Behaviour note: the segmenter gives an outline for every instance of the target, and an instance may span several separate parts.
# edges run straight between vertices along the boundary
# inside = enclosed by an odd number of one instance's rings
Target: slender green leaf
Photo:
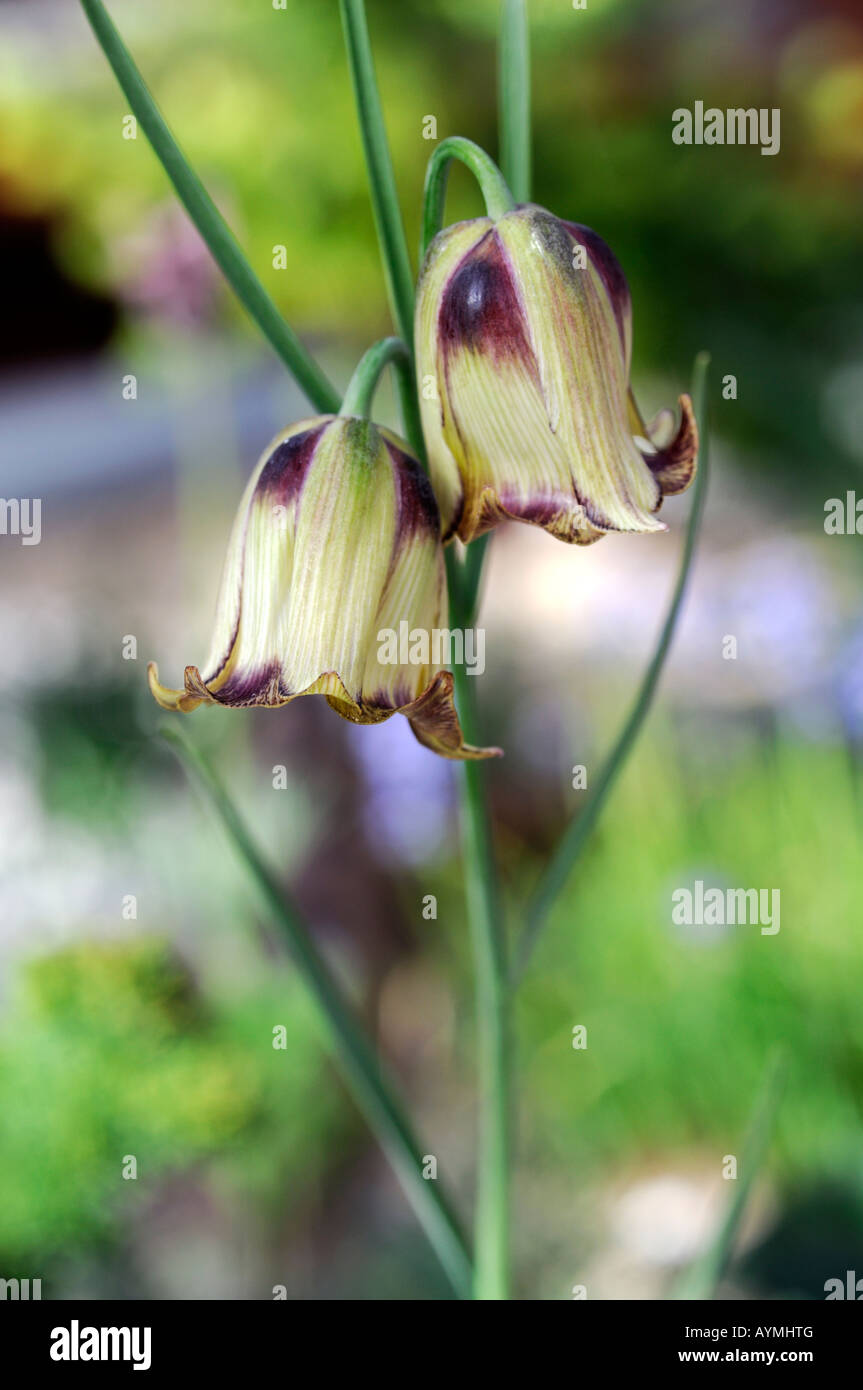
[[[187,771],[193,776],[217,814],[263,900],[284,933],[293,962],[314,1001],[346,1083],[389,1160],[458,1297],[471,1297],[472,1276],[470,1255],[455,1216],[438,1181],[428,1181],[422,1177],[422,1150],[418,1145],[402,1107],[361,1026],[303,922],[262,857],[240,815],[209,764],[179,727],[165,728],[162,733]]]
[[[541,879],[528,908],[525,925],[515,954],[513,984],[517,985],[522,976],[555,900],[571,875],[637,739],[651,706],[676,628],[695,553],[706,493],[708,474],[708,430],[706,414],[706,389],[709,354],[701,352],[696,359],[693,376],[693,397],[700,438],[699,463],[686,537],[678,576],[664,624],[640,688],[618,738],[596,779],[593,793],[578,817],[571,822]]]
[[[670,1295],[673,1300],[704,1300],[713,1298],[728,1266],[747,1207],[753,1184],[765,1162],[786,1082],[787,1064],[784,1052],[779,1049],[769,1060],[759,1095],[750,1118],[743,1144],[736,1177],[732,1182],[732,1193],[725,1216],[715,1236],[699,1259],[679,1278]]]
[[[185,157],[158,109],[140,73],[100,0],[81,0],[81,4],[134,115],[147,137],[182,203],[226,278],[251,317],[285,364],[314,407],[323,414],[338,411],[340,399],[337,391],[285,321],[248,262],[233,234]]]
[[[375,73],[366,17],[364,0],[340,0],[341,17],[369,180],[374,215],[393,317],[400,336],[413,353],[414,282]]]

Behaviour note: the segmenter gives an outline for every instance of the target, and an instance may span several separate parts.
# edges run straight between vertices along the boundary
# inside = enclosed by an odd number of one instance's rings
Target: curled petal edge
[[[267,708],[279,707],[307,694],[323,694],[336,713],[353,723],[366,724],[381,723],[397,712],[407,716],[417,741],[443,757],[460,760],[478,760],[502,755],[502,750],[496,747],[478,748],[465,743],[454,701],[454,681],[451,671],[439,672],[418,698],[403,706],[361,706],[351,696],[335,671],[325,673],[304,690],[288,696],[279,697],[272,687],[267,691],[269,699],[253,702]],[[230,703],[211,691],[203,680],[197,667],[187,666],[184,673],[184,688],[176,691],[159,683],[157,664],[151,661],[148,665],[148,680],[151,693],[162,708],[172,711],[191,712],[203,703],[230,707]]]
[[[161,708],[172,711],[191,712],[202,703],[218,703],[204,684],[197,667],[187,666],[184,673],[184,690],[176,690],[161,684],[158,675],[158,665],[154,662],[149,662],[147,669],[148,684],[151,693]]]
[[[444,757],[463,760],[476,760],[502,756],[502,750],[496,747],[480,748],[465,744],[454,701],[454,678],[450,671],[441,671],[416,701],[400,710],[409,720],[415,736],[420,743]]]
[[[640,432],[655,446],[652,451],[639,450],[659,485],[663,496],[680,494],[690,486],[696,472],[699,441],[697,424],[690,395],[684,394],[679,397],[680,421],[675,432],[669,428],[668,413],[663,410],[650,427],[642,426]],[[641,418],[633,397],[630,397],[632,408],[640,423]]]
[[[615,533],[622,529],[598,516],[591,517],[587,508],[581,501],[565,499],[558,503],[549,502],[545,505],[532,504],[519,507],[506,506],[493,487],[486,486],[481,491],[471,512],[463,510],[447,541],[456,535],[466,544],[489,530],[500,522],[515,521],[537,526],[567,543],[582,546],[591,545],[607,534]],[[665,524],[657,519],[653,525],[632,526],[632,532],[666,531]],[[657,503],[657,510],[661,500],[661,493]]]

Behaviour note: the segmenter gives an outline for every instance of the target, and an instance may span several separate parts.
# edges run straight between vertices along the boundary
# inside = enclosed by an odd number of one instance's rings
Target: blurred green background
[[[517,1292],[524,1298],[659,1297],[709,1238],[728,1195],[722,1156],[736,1154],[772,1048],[785,1044],[790,1072],[773,1145],[726,1289],[737,1296],[823,1297],[824,1281],[863,1267],[863,1031],[859,916],[863,643],[859,537],[824,535],[824,502],[857,487],[863,452],[862,243],[863,21],[853,0],[663,2],[532,0],[535,200],[602,233],[623,263],[634,295],[634,383],[646,412],[675,401],[699,348],[712,350],[713,479],[695,580],[653,718],[536,956],[518,1006]],[[205,651],[224,546],[243,480],[270,437],[307,407],[219,281],[143,137],[123,139],[124,100],[77,6],[60,0],[0,3],[0,455],[4,496],[42,498],[41,544],[0,536],[0,921],[0,1277],[43,1278],[43,1297],[260,1298],[439,1298],[448,1292],[398,1189],[322,1050],[309,1007],[220,830],[160,744],[143,668],[154,657],[169,684]],[[428,1151],[469,1212],[474,1116],[470,967],[454,821],[453,769],[416,745],[404,720],[357,730],[311,698],[278,712],[199,711],[186,725],[229,784],[401,1078]],[[268,289],[338,382],[389,323],[335,0],[251,6],[239,0],[117,1],[109,8],[182,145],[224,211]],[[581,552],[522,526],[496,533],[483,594],[488,666],[480,691],[488,737],[507,752],[491,772],[497,838],[513,929],[543,861],[585,793],[570,789],[574,764],[596,774],[650,653],[675,571],[689,501],[668,503],[664,536],[614,537]],[[369,21],[411,246],[417,241],[427,117],[496,151],[495,0],[369,0]],[[781,930],[674,928],[670,894],[698,878],[715,885],[781,889]],[[781,109],[781,150],[673,145],[671,111],[694,104]],[[478,193],[456,169],[447,208],[451,220],[480,211]],[[588,1027],[587,1050],[571,1047],[576,1024]],[[422,918],[425,895],[437,896],[437,919]]]

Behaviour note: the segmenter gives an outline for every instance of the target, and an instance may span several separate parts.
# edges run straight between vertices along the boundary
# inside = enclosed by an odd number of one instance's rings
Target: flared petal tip
[[[479,748],[465,743],[454,701],[454,679],[451,672],[444,671],[439,673],[420,697],[401,711],[408,718],[415,736],[419,742],[441,756],[457,760],[479,760],[502,756],[504,752],[498,747]]]
[[[699,440],[697,424],[690,396],[684,393],[678,398],[681,417],[676,432],[669,428],[668,412],[663,411],[651,425],[651,438],[655,451],[650,453],[641,452],[661,489],[663,496],[679,494],[686,490],[693,480],[696,472]]]
[[[213,698],[204,683],[197,667],[189,666],[184,669],[184,690],[177,690],[161,685],[158,676],[158,668],[156,662],[149,662],[147,669],[148,682],[150,691],[157,703],[164,709],[171,711],[190,712],[202,703],[214,703]]]

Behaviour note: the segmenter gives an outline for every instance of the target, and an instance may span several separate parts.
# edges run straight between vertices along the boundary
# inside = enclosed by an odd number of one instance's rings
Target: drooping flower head
[[[150,690],[165,709],[189,711],[204,703],[236,707],[284,705],[301,695],[323,694],[336,712],[355,723],[377,723],[400,711],[407,716],[418,740],[447,758],[481,758],[498,752],[465,746],[453,700],[453,676],[432,661],[432,644],[412,643],[408,660],[392,659],[393,644],[380,641],[379,634],[405,630],[422,635],[441,629],[446,621],[446,584],[438,511],[428,480],[402,440],[368,420],[351,415],[318,417],[297,423],[277,437],[264,452],[247,486],[232,532],[210,655],[202,670],[188,665],[182,691],[163,687],[154,664],[149,667]]]
[[[655,515],[664,495],[685,490],[695,473],[698,433],[688,395],[680,396],[680,425],[669,430],[670,412],[662,412],[652,433],[643,421],[629,389],[632,332],[630,295],[623,271],[607,245],[588,227],[562,221],[536,205],[523,205],[496,218],[482,218],[446,227],[432,242],[420,276],[415,327],[418,384],[432,479],[442,518],[444,539],[456,534],[466,542],[507,518],[537,524],[567,542],[588,544],[610,531],[652,531],[665,529]]]

